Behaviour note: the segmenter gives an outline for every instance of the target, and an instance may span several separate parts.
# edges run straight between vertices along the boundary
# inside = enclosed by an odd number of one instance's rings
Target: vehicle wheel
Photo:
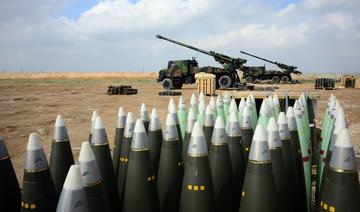
[[[279,76],[273,76],[272,78],[272,82],[276,84],[280,82],[280,80]]]
[[[285,75],[281,77],[281,81],[285,83],[288,83],[290,81],[290,77],[286,75]]]
[[[232,82],[232,81],[231,77],[227,75],[225,75],[221,76],[218,80],[218,83],[221,88],[227,88],[231,86]]]
[[[252,83],[253,81],[253,77],[249,76],[245,78],[246,83]]]
[[[162,82],[163,88],[167,90],[171,90],[169,89],[173,88],[173,83],[171,79],[167,78],[165,78]]]
[[[162,91],[164,92],[159,92],[159,95],[162,96],[178,96],[183,94],[181,92],[173,91]]]
[[[175,85],[174,83],[174,88],[177,89],[181,89],[183,85],[183,83],[176,83]]]

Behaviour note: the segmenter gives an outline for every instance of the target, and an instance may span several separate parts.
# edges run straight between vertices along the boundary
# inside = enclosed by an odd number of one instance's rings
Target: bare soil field
[[[58,74],[0,74],[0,134],[3,135],[20,183],[23,175],[24,154],[26,149],[28,135],[34,131],[41,135],[44,149],[48,157],[51,149],[52,130],[57,114],[64,114],[75,159],[77,159],[81,142],[85,141],[88,137],[91,116],[93,110],[98,110],[103,118],[108,135],[110,146],[113,144],[117,114],[119,106],[123,106],[128,111],[134,112],[135,117],[138,117],[141,103],[146,103],[150,112],[153,107],[157,108],[163,125],[164,124],[167,110],[167,105],[170,97],[159,96],[158,92],[162,91],[161,85],[154,82],[157,74],[151,73],[115,73],[105,74],[101,73],[85,74]],[[318,106],[316,119],[318,127],[321,127],[323,115],[328,97],[332,92],[339,99],[346,113],[354,144],[359,168],[360,152],[360,89],[339,89],[337,90],[319,90],[321,97]],[[110,96],[106,94],[107,86],[112,85],[119,85],[126,84],[138,89],[138,95]],[[300,84],[279,85],[280,89],[313,90],[313,83],[307,83]],[[186,103],[188,104],[192,93],[196,92],[196,85],[185,86],[181,91],[185,97]],[[178,101],[179,96],[173,98]]]

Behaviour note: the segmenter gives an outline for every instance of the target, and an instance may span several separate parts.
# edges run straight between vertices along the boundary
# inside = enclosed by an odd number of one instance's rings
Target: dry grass
[[[115,79],[113,78],[122,79],[152,79],[156,78],[157,74],[154,72],[146,72],[142,73],[132,72],[109,72],[83,73],[70,72],[66,73],[67,72],[55,72],[53,73],[1,73],[0,75],[0,79],[4,80],[17,79]]]

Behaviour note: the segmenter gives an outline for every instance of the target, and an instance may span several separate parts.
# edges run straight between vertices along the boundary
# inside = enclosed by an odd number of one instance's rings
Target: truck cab
[[[166,89],[180,89],[183,85],[184,84],[191,84],[195,82],[195,74],[199,72],[200,70],[198,66],[198,63],[194,57],[190,60],[173,60],[168,62],[168,67],[159,71],[159,73],[158,77],[156,81],[158,82],[162,82],[163,88]]]

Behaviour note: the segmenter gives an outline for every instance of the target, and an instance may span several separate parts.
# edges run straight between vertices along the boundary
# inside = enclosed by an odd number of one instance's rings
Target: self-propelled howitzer
[[[155,36],[159,39],[165,40],[170,42],[202,53],[210,56],[214,58],[214,60],[221,64],[223,66],[224,70],[223,72],[219,72],[215,73],[217,81],[218,86],[221,87],[229,87],[233,85],[240,82],[238,75],[236,70],[242,70],[243,64],[246,63],[246,60],[241,58],[234,58],[227,55],[223,54],[213,51],[208,51],[191,46],[181,42],[170,39],[160,35]]]
[[[285,72],[290,74],[291,73],[298,74],[302,74],[302,72],[297,70],[296,71],[297,67],[296,66],[292,66],[282,63],[281,63],[274,61],[269,60],[252,54],[251,54],[243,51],[239,51],[242,53],[255,58],[268,62],[275,65],[281,69]]]

